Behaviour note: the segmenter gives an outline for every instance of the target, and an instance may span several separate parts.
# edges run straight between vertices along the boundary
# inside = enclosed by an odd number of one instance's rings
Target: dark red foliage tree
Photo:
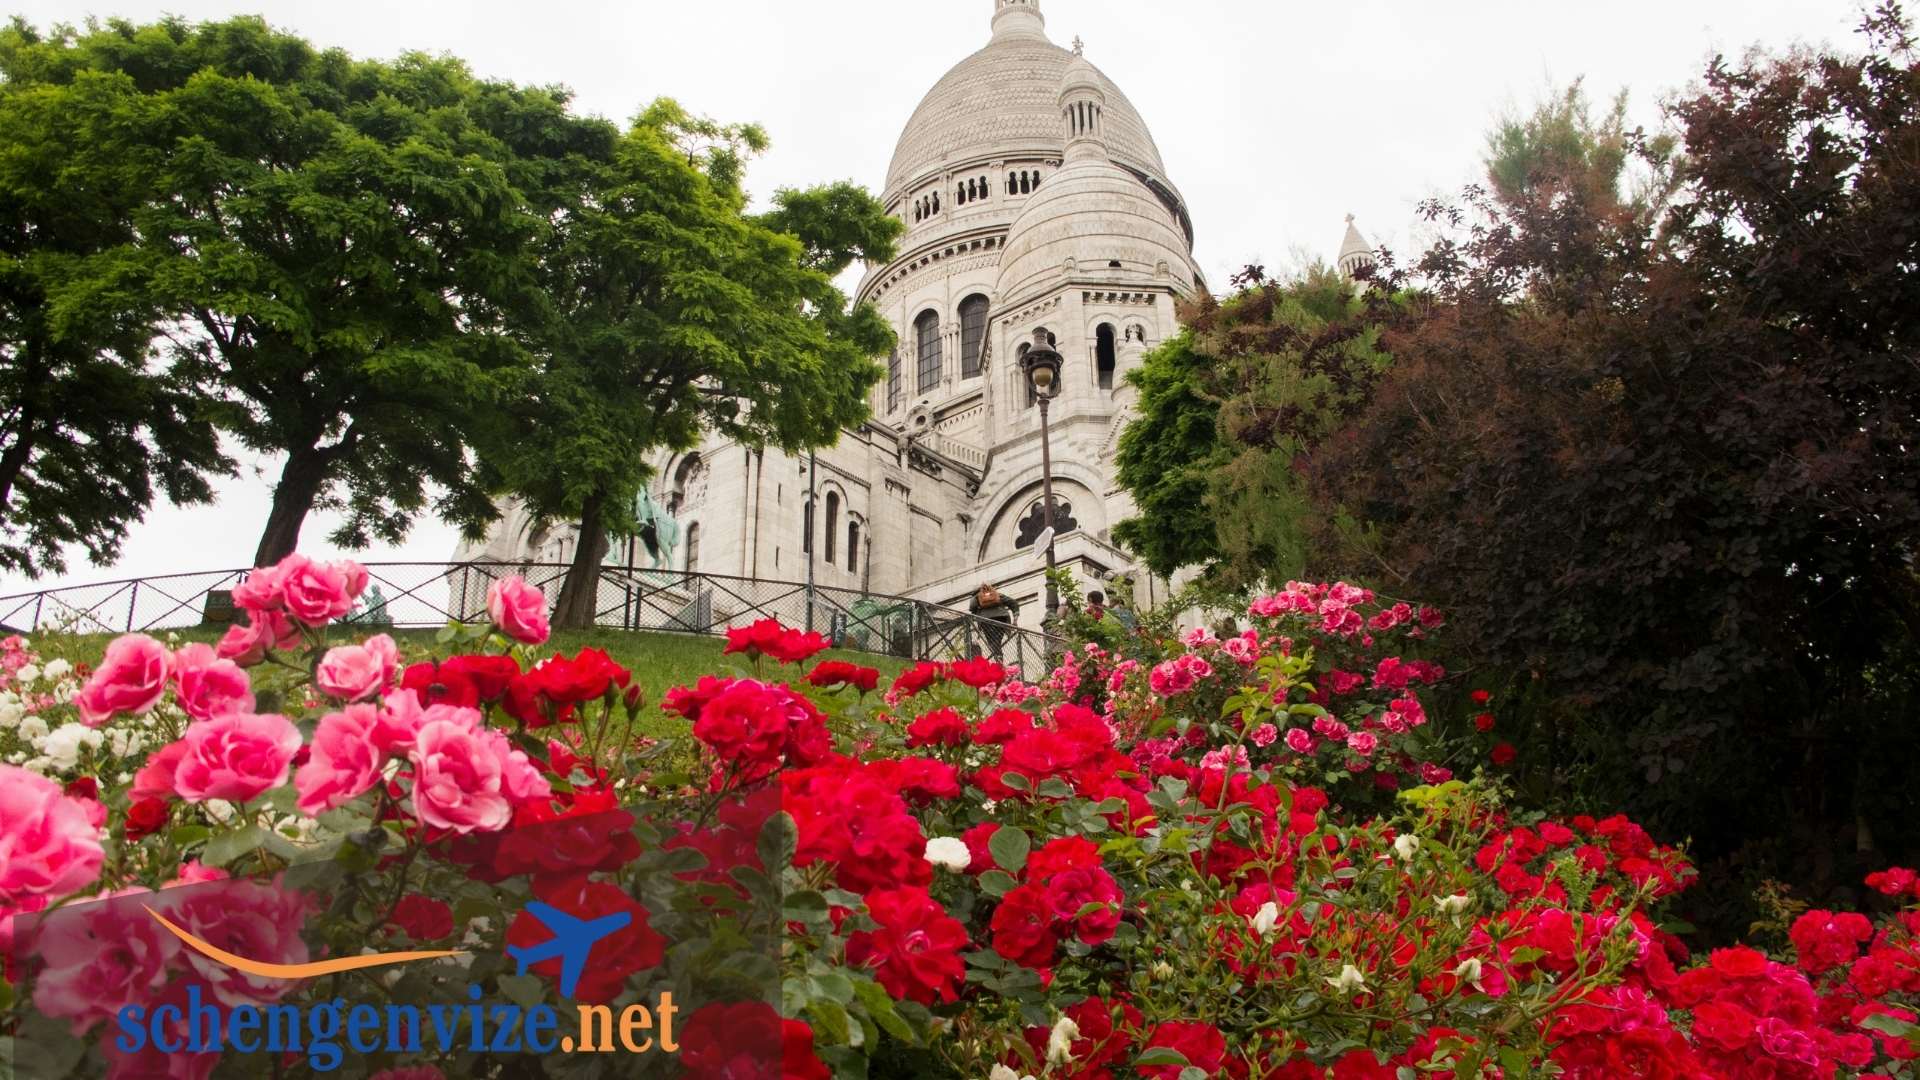
[[[1670,107],[1684,143],[1672,199],[1654,213],[1546,174],[1498,199],[1475,190],[1463,208],[1428,208],[1452,236],[1391,284],[1422,289],[1422,299],[1390,316],[1386,345],[1395,363],[1344,427],[1305,460],[1329,549],[1382,584],[1448,604],[1485,661],[1556,701],[1528,747],[1541,788],[1589,775],[1667,829],[1696,836],[1709,857],[1757,835],[1817,858],[1797,876],[1820,882],[1885,844],[1912,844],[1917,741],[1912,709],[1920,596],[1915,561],[1920,515],[1920,76],[1899,9],[1888,4],[1865,21],[1865,56],[1797,54],[1714,64],[1698,87]],[[1338,506],[1372,529],[1332,528]]]

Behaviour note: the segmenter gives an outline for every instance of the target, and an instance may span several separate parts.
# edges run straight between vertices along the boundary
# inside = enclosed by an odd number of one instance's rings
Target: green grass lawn
[[[724,639],[707,636],[597,629],[592,631],[556,632],[551,641],[538,652],[543,657],[559,651],[571,656],[585,646],[601,649],[633,672],[634,680],[643,688],[648,705],[640,718],[640,728],[646,735],[665,740],[687,735],[687,723],[679,717],[661,712],[660,703],[669,689],[697,682],[702,675],[752,672],[744,656],[723,656]],[[68,635],[48,633],[30,638],[35,649],[46,660],[61,657],[73,663],[96,663],[113,635]],[[435,630],[400,630],[391,632],[401,647],[404,665],[447,654],[450,647],[435,644]],[[888,681],[908,665],[901,658],[834,649],[815,659],[843,659],[879,668]],[[182,644],[196,641],[215,642],[222,632],[212,627],[156,633],[152,636]],[[763,661],[765,674],[772,679],[797,679],[810,667],[779,669],[769,661]],[[345,644],[356,637],[338,627],[332,629],[330,640]]]

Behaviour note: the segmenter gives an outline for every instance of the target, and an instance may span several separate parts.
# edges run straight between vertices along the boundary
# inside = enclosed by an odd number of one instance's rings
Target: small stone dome
[[[903,130],[889,168],[886,185],[889,196],[944,165],[1024,154],[1060,155],[1064,140],[1057,103],[1068,66],[1090,70],[1105,95],[1109,145],[1114,158],[1169,184],[1165,166],[1143,119],[1114,83],[1085,60],[1039,36],[1002,35],[949,71],[926,95]]]
[[[1069,260],[1077,260],[1074,273],[1117,282],[1164,283],[1163,273],[1172,275],[1172,284],[1183,293],[1192,292],[1193,279],[1185,234],[1165,205],[1129,171],[1106,160],[1081,160],[1067,165],[1027,202],[1013,222],[1002,255],[997,290],[1002,306],[1022,303],[1030,294],[1056,283],[1067,270]]]

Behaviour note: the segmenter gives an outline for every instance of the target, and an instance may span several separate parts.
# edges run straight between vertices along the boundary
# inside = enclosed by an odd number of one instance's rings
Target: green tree
[[[1651,136],[1627,126],[1628,95],[1623,91],[1601,113],[1596,111],[1579,79],[1564,89],[1548,95],[1529,115],[1505,117],[1488,136],[1484,162],[1491,190],[1499,201],[1511,205],[1534,199],[1571,194],[1586,206],[1617,206],[1648,214],[1663,208],[1674,192],[1677,177],[1676,140],[1669,134]]]
[[[873,197],[849,185],[778,194],[773,210],[758,217],[745,214],[741,163],[764,140],[755,128],[721,128],[663,101],[644,111],[607,162],[582,162],[574,197],[541,252],[542,284],[550,308],[529,344],[538,362],[493,420],[483,441],[487,477],[496,491],[517,496],[537,520],[575,522],[581,535],[556,608],[558,626],[591,625],[599,570],[613,536],[632,534],[634,498],[649,478],[645,461],[656,449],[691,447],[703,433],[788,450],[831,444],[843,428],[865,420],[867,392],[882,373],[872,359],[892,346],[892,332],[868,305],[850,310],[832,278],[857,258],[885,261],[901,226]]]
[[[1140,390],[1139,417],[1123,432],[1117,461],[1119,480],[1135,499],[1139,514],[1116,527],[1116,535],[1163,577],[1183,567],[1202,566],[1213,584],[1234,590],[1297,577],[1313,566],[1305,489],[1295,461],[1334,430],[1389,362],[1366,313],[1368,302],[1342,274],[1318,265],[1289,281],[1270,280],[1256,267],[1237,278],[1244,290],[1220,303],[1205,298],[1182,314],[1188,328],[1149,356],[1128,378]]]
[[[151,355],[162,314],[132,269],[135,262],[132,216],[139,199],[121,164],[93,153],[100,128],[126,107],[135,90],[126,79],[93,78],[53,85],[34,79],[44,42],[18,19],[0,32],[0,566],[33,576],[65,570],[65,548],[80,545],[97,565],[114,561],[130,524],[140,519],[159,493],[182,505],[210,498],[207,475],[228,470],[201,388]]]
[[[321,51],[252,17],[193,26],[175,19],[141,27],[117,20],[35,45],[21,80],[62,86],[116,79],[136,89],[96,132],[96,151],[122,165],[126,181],[143,197],[131,216],[140,237],[141,273],[161,307],[178,318],[170,359],[180,377],[220,389],[219,423],[255,452],[286,455],[256,559],[268,563],[295,549],[303,521],[314,507],[344,508],[348,518],[333,539],[349,546],[400,539],[437,486],[441,516],[474,529],[496,512],[473,471],[464,433],[473,415],[495,405],[501,380],[522,358],[506,328],[534,294],[530,249],[546,224],[558,159],[608,151],[614,134],[609,124],[568,116],[564,91],[484,83],[453,58],[410,55],[388,64]]]

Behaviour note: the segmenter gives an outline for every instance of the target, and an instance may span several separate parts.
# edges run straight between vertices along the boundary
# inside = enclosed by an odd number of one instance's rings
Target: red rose
[[[960,954],[970,943],[965,928],[921,887],[877,891],[867,896],[867,907],[879,929],[854,933],[848,941],[847,955],[850,962],[875,968],[875,979],[896,999],[911,1000],[924,1005],[955,1001],[966,970]]]
[[[922,662],[901,673],[892,684],[892,694],[901,698],[914,696],[925,690],[943,677],[945,669],[937,662]]]
[[[1034,969],[1051,967],[1057,944],[1053,915],[1046,891],[1041,886],[1029,884],[1017,887],[1003,897],[991,920],[993,950],[1004,958]]]
[[[1473,703],[1480,706],[1484,706],[1490,702],[1491,698],[1491,693],[1483,689],[1472,691],[1471,698]]]
[[[1073,933],[1084,945],[1095,946],[1112,939],[1119,925],[1122,894],[1114,878],[1103,868],[1068,870],[1044,879],[1048,900],[1056,919],[1072,928]],[[1082,912],[1092,904],[1104,905],[1098,910]]]
[[[581,800],[578,814],[556,818],[540,812],[544,804],[535,804],[525,821],[516,820],[516,827],[502,836],[494,860],[494,870],[501,878],[531,876],[537,880],[558,876],[615,871],[641,856],[639,841],[632,833],[635,820],[631,814],[616,810],[600,812],[596,804],[609,801],[604,798]]]
[[[425,943],[442,941],[452,935],[454,926],[452,909],[442,901],[417,894],[408,894],[395,907],[389,923],[404,933],[414,942]]]
[[[831,646],[819,632],[803,632],[784,627],[776,619],[764,619],[742,628],[729,628],[727,632],[728,644],[722,655],[745,654],[752,656],[766,655],[783,664],[797,664],[806,660]]]
[[[787,1019],[782,1021],[783,1027],[782,1044],[783,1080],[832,1080],[832,1073],[819,1058],[814,1047],[814,1035],[810,1025],[802,1021]]]
[[[669,690],[661,704],[664,711],[678,714],[690,721],[697,721],[707,703],[731,686],[735,680],[704,675],[695,687],[679,687]]]
[[[464,708],[477,708],[481,702],[480,690],[469,674],[458,669],[427,662],[410,666],[402,673],[400,685],[402,689],[414,691],[422,706],[447,705]]]
[[[1885,895],[1892,897],[1898,897],[1916,889],[1920,884],[1920,876],[1912,869],[1895,867],[1885,871],[1869,874],[1864,881],[1868,886]]]
[[[1478,732],[1485,733],[1492,731],[1496,725],[1496,719],[1492,713],[1481,713],[1474,718],[1474,724]]]
[[[1839,966],[1852,963],[1860,954],[1860,945],[1872,938],[1872,925],[1865,916],[1851,912],[1837,914],[1823,910],[1812,910],[1801,915],[1790,929],[1790,937],[1798,953],[1798,966],[1808,974],[1818,975]]]
[[[961,747],[968,744],[971,734],[967,721],[955,710],[949,707],[940,709],[916,719],[908,728],[908,748],[915,748],[934,745]]]
[[[535,896],[562,912],[587,922],[623,911],[629,915],[628,925],[596,943],[575,989],[574,1000],[591,1003],[609,1003],[624,990],[628,975],[658,966],[664,955],[665,941],[651,928],[647,909],[616,885],[589,881],[583,875],[536,885]],[[517,948],[531,948],[551,938],[553,932],[531,914],[523,911],[515,918],[506,935],[507,944]],[[556,957],[530,966],[533,973],[556,979],[561,975],[561,960]]]
[[[980,691],[1005,682],[1007,672],[1003,666],[991,660],[981,657],[952,662],[947,665],[947,677]]]
[[[1065,1017],[1075,1023],[1079,1033],[1070,1046],[1071,1075],[1082,1080],[1111,1080],[1111,1069],[1121,1066],[1130,1055],[1133,1036],[1144,1024],[1143,1014],[1127,1002],[1090,997],[1064,1011]],[[1052,1031],[1051,1027],[1028,1027],[1024,1034],[1037,1062],[1045,1060]]]
[[[557,704],[583,704],[603,698],[613,686],[626,687],[631,683],[631,672],[615,663],[603,650],[584,648],[572,659],[556,656],[538,665],[530,674],[540,692]]]
[[[91,776],[82,776],[71,781],[65,786],[64,793],[71,798],[89,800],[97,800],[99,791],[97,781]]]
[[[781,1018],[771,1006],[761,1002],[712,1003],[697,1009],[684,1021],[679,1040],[679,1075],[686,1080],[727,1080],[795,1076],[791,1070],[783,1071],[782,1060],[786,1055],[786,1035]]]
[[[772,686],[753,680],[733,680],[700,705],[692,732],[721,762],[733,768],[740,780],[750,782],[764,778],[783,765],[810,766],[823,760],[831,753],[831,739],[823,716],[811,702],[784,685]]]
[[[1034,719],[1031,714],[1015,709],[999,709],[981,721],[975,734],[975,741],[984,744],[1003,745],[1012,741],[1019,735],[1034,729]]]
[[[811,685],[822,688],[831,688],[843,685],[852,686],[863,694],[876,690],[880,673],[877,669],[842,661],[824,661],[815,667],[806,678]]]
[[[1210,1024],[1198,1022],[1170,1022],[1156,1026],[1143,1049],[1167,1048],[1182,1053],[1189,1066],[1199,1069],[1209,1076],[1221,1076],[1226,1064],[1226,1045],[1224,1035]],[[1141,1066],[1141,1075],[1159,1080],[1176,1080],[1184,1067],[1176,1065]]]
[[[159,799],[136,799],[128,808],[125,821],[125,837],[130,842],[136,842],[159,831],[167,824],[170,815],[167,802]]]
[[[1494,765],[1504,767],[1512,764],[1517,758],[1517,750],[1511,743],[1501,742],[1494,746],[1490,755],[1490,759]]]
[[[996,867],[996,863],[991,853],[989,845],[993,835],[1001,826],[996,822],[988,821],[974,826],[962,834],[961,838],[968,848],[971,858],[967,872],[976,876]]]
[[[1755,978],[1765,974],[1768,964],[1766,955],[1753,949],[1742,946],[1715,950],[1710,954],[1709,963],[1715,972],[1727,978]]]
[[[506,696],[509,683],[522,672],[518,663],[512,656],[494,656],[462,655],[448,658],[439,665],[439,672],[444,677],[450,674],[455,678],[465,680],[473,685],[481,701],[489,702],[498,701]]]

